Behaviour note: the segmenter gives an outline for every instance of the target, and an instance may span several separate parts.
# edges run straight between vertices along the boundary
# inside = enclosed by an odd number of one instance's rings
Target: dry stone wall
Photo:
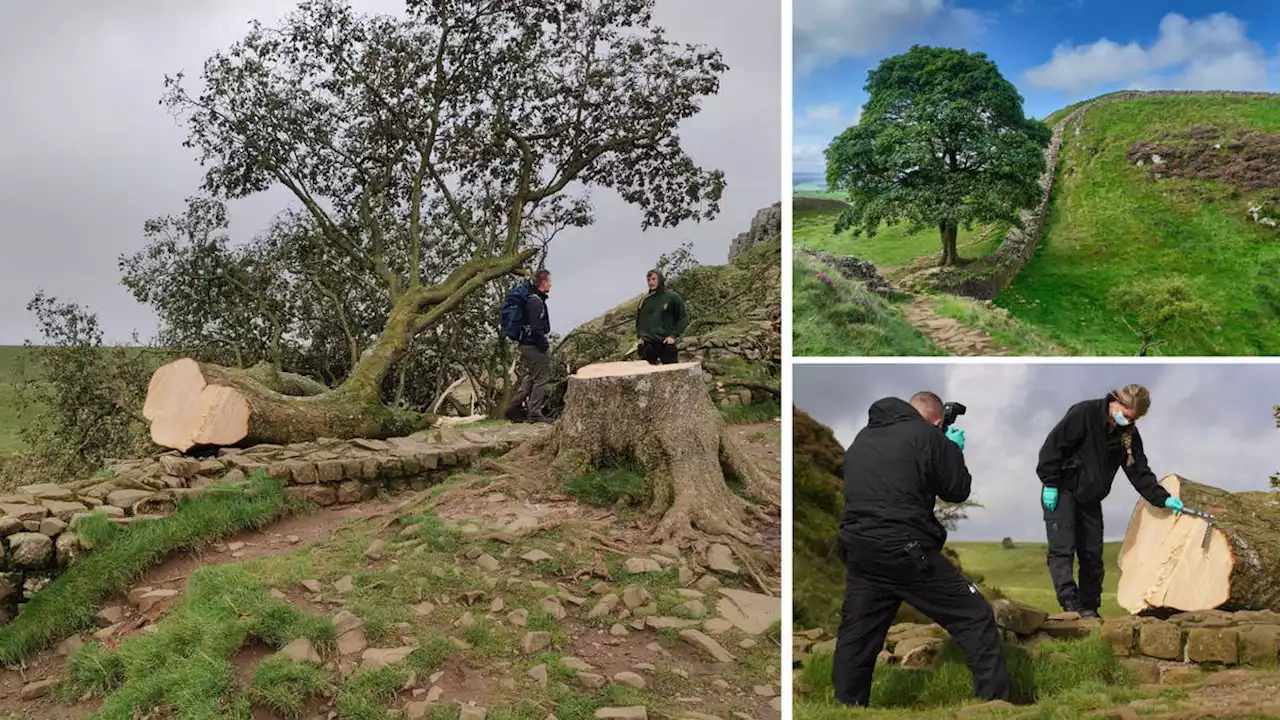
[[[548,425],[526,424],[479,429],[441,429],[389,440],[323,440],[286,446],[260,445],[244,449],[223,447],[210,457],[188,457],[172,451],[149,458],[114,462],[99,476],[67,484],[42,484],[19,487],[15,494],[0,496],[0,624],[6,623],[21,606],[88,550],[74,531],[78,519],[100,511],[113,522],[124,526],[138,519],[170,515],[183,498],[197,497],[214,484],[246,482],[248,473],[258,469],[288,485],[287,493],[323,506],[364,501],[383,491],[419,490],[434,484],[451,472],[466,467],[482,455],[498,455],[547,430]]]
[[[936,290],[990,301],[1011,284],[1020,271],[1035,253],[1048,211],[1059,158],[1065,135],[1072,126],[1078,127],[1089,110],[1103,104],[1168,96],[1193,96],[1235,98],[1280,98],[1280,94],[1274,93],[1234,91],[1164,91],[1123,91],[1101,96],[1076,108],[1055,124],[1050,145],[1045,149],[1046,169],[1038,179],[1042,194],[1034,207],[1021,213],[1022,228],[1013,227],[993,254],[964,268],[950,267],[933,268],[913,276],[908,282],[912,284],[927,284]]]
[[[1099,633],[1140,683],[1180,683],[1194,677],[1202,667],[1273,667],[1280,659],[1280,613],[1265,611],[1212,611],[1181,613],[1164,619],[1136,616],[1104,621],[1082,618],[1076,613],[1050,614],[1003,599],[992,602],[995,617],[1007,643],[1028,647],[1033,650],[1045,639],[1082,638]],[[877,663],[899,665],[909,670],[937,667],[948,634],[938,625],[904,623],[891,627]],[[811,655],[833,651],[836,641],[819,628],[796,633],[793,637],[793,659],[802,663]]]

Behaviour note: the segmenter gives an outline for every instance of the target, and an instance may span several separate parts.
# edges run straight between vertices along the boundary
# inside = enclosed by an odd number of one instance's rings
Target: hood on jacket
[[[656,269],[654,269],[646,273],[646,280],[649,273],[655,274],[658,278],[657,286],[653,293],[662,293],[665,289],[665,277],[663,273]]]
[[[871,406],[868,413],[868,427],[881,427],[914,420],[925,421],[918,411],[906,401],[895,397],[887,397],[876,401]]]

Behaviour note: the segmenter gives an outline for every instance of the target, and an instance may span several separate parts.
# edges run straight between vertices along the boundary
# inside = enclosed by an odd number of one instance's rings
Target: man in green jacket
[[[647,275],[649,292],[641,301],[637,309],[636,320],[637,348],[639,356],[651,364],[670,364],[678,362],[677,343],[689,321],[684,301],[679,294],[666,288],[664,276],[657,270],[650,270]]]

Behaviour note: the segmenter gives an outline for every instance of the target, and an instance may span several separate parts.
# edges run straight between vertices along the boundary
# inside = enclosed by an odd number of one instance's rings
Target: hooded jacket
[[[548,338],[551,328],[549,318],[549,313],[546,303],[547,295],[531,282],[529,282],[529,291],[526,299],[524,320],[525,324],[522,329],[521,344],[533,346],[545,354],[549,349],[549,342]]]
[[[1078,502],[1102,501],[1110,492],[1118,469],[1123,468],[1131,484],[1152,505],[1162,508],[1169,494],[1159,483],[1149,467],[1140,433],[1134,424],[1124,427],[1109,425],[1109,405],[1116,397],[1109,393],[1105,398],[1082,401],[1072,406],[1046,437],[1039,454],[1037,473],[1043,485],[1058,488],[1073,495]]]
[[[668,337],[678,339],[682,334],[689,321],[684,301],[680,295],[666,287],[664,275],[659,271],[657,287],[642,298],[637,308],[636,319],[636,336],[643,340],[661,341]]]
[[[954,504],[968,500],[971,489],[971,477],[960,449],[939,427],[928,422],[909,403],[897,398],[884,398],[873,403],[869,410],[869,422],[846,451],[843,462],[845,507],[840,532],[841,541],[857,555],[857,547],[896,551],[914,540],[929,550],[941,549],[948,535],[933,513],[937,497]]]

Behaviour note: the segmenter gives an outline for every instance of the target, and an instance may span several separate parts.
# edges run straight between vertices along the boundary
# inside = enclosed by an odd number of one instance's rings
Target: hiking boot
[[[506,408],[504,412],[504,417],[509,421],[513,423],[520,423],[526,421],[522,407],[518,405],[513,405]]]
[[[1088,619],[1099,619],[1100,617],[1096,609],[1084,609],[1080,611],[1079,610],[1081,618]]]

